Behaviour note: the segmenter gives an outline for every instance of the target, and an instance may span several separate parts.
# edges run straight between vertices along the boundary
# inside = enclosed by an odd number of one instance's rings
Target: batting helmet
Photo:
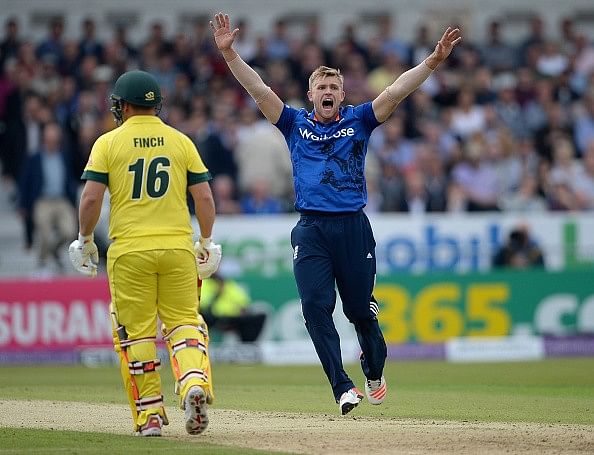
[[[111,106],[110,110],[119,124],[123,121],[122,114],[123,101],[135,106],[146,107],[155,107],[156,111],[160,111],[162,100],[160,88],[155,78],[150,74],[144,71],[134,70],[122,74],[117,80],[110,98],[111,102]]]

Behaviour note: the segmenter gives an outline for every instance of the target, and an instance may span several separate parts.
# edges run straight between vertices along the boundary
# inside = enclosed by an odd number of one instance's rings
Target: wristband
[[[82,244],[89,243],[87,242],[92,242],[94,239],[94,235],[92,232],[91,234],[86,236],[79,233],[78,236],[78,241]]]

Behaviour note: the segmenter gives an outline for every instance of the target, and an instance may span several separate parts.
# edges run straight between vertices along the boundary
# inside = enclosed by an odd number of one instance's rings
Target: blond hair
[[[309,89],[311,89],[317,79],[328,77],[337,77],[340,81],[342,86],[344,79],[339,69],[337,69],[325,66],[320,66],[315,69],[312,73],[309,78]]]

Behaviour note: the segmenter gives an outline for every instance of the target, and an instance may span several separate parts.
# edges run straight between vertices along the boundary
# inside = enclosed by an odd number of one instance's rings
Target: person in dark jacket
[[[519,225],[510,232],[507,242],[498,250],[493,260],[493,266],[499,268],[511,268],[520,269],[544,267],[544,257],[542,251],[538,245],[531,237],[527,225]]]
[[[44,126],[42,136],[42,145],[39,151],[28,158],[23,167],[19,188],[19,210],[24,219],[31,219],[36,233],[39,257],[39,265],[41,269],[45,269],[49,266],[48,261],[52,255],[59,270],[62,268],[58,253],[62,245],[76,234],[76,184],[71,172],[71,167],[68,156],[61,147],[61,129],[57,123],[49,123]]]

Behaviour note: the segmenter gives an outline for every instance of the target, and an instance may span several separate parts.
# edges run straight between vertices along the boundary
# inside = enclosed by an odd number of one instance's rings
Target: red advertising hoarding
[[[106,277],[91,279],[82,278],[62,278],[40,281],[26,280],[0,281],[0,360],[8,361],[12,358],[27,358],[43,360],[43,356],[35,355],[43,352],[60,352],[72,354],[81,348],[97,346],[111,346],[112,342],[109,309],[110,295]]]

